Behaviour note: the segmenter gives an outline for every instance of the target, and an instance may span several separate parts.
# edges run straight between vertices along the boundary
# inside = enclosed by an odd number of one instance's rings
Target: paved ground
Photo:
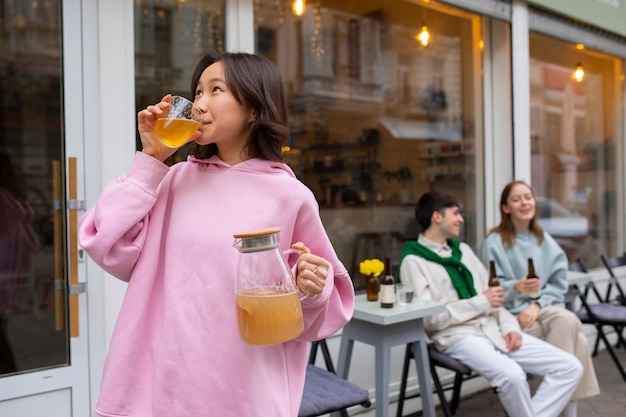
[[[626,417],[626,383],[622,379],[609,354],[604,349],[593,359],[601,389],[601,395],[578,401],[578,417]],[[487,389],[462,400],[454,417],[504,417],[505,415],[496,395],[491,389]],[[617,352],[624,365],[626,365],[626,349],[620,347]],[[531,380],[531,386],[536,386],[539,380]],[[413,417],[422,416],[422,412],[408,416]],[[439,408],[436,415],[444,416]]]

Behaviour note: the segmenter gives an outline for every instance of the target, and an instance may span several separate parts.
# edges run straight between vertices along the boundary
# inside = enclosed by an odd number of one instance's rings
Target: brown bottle
[[[489,267],[490,265],[488,286],[491,287],[496,287],[500,285],[496,273],[495,262],[490,260]]]
[[[528,269],[527,278],[530,279],[539,279],[535,272],[533,260],[532,258],[528,258]],[[539,298],[541,292],[542,291],[538,290],[536,292],[529,294],[530,299],[535,299]]]
[[[372,274],[368,278],[366,284],[367,301],[378,301],[379,295],[380,280]]]
[[[384,278],[380,281],[380,297],[381,307],[386,308],[391,308],[394,306],[395,298],[395,279],[392,274],[390,258],[388,256],[385,260],[385,274]]]

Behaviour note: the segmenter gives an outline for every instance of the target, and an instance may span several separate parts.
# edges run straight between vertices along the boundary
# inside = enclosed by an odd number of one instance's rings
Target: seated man
[[[564,410],[582,375],[582,365],[575,357],[533,336],[522,332],[516,319],[503,305],[504,295],[501,287],[487,287],[488,275],[482,263],[469,246],[452,239],[458,238],[463,220],[458,201],[447,193],[429,192],[420,197],[415,210],[417,221],[424,230],[415,241],[407,241],[401,254],[400,277],[402,283],[414,286],[418,297],[437,301],[446,304],[446,311],[424,319],[427,333],[438,349],[459,360],[478,373],[484,376],[497,391],[501,403],[510,417],[556,417]],[[526,372],[544,377],[532,398],[526,377]]]

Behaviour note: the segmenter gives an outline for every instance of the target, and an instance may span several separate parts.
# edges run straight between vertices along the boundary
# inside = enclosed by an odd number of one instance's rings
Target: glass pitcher
[[[303,330],[302,312],[299,293],[294,278],[285,258],[288,253],[303,253],[292,248],[284,252],[280,251],[278,236],[281,229],[277,227],[234,235],[235,241],[234,246],[239,250],[238,275],[236,293],[237,313],[241,338],[248,343],[260,345],[281,343],[293,339],[301,334]]]

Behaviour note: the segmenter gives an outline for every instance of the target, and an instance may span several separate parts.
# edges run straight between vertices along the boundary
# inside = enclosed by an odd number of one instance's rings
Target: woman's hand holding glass
[[[199,137],[201,133],[197,130],[200,125],[198,122],[191,120],[191,111],[189,105],[189,101],[180,97],[167,94],[159,103],[149,106],[138,113],[138,129],[142,145],[142,152],[152,156],[158,160],[163,161],[173,154],[177,149],[186,143]],[[168,142],[165,138],[164,134],[170,126],[175,128],[176,125],[165,125],[172,120],[189,124],[190,128],[179,137],[179,141],[175,142]]]

